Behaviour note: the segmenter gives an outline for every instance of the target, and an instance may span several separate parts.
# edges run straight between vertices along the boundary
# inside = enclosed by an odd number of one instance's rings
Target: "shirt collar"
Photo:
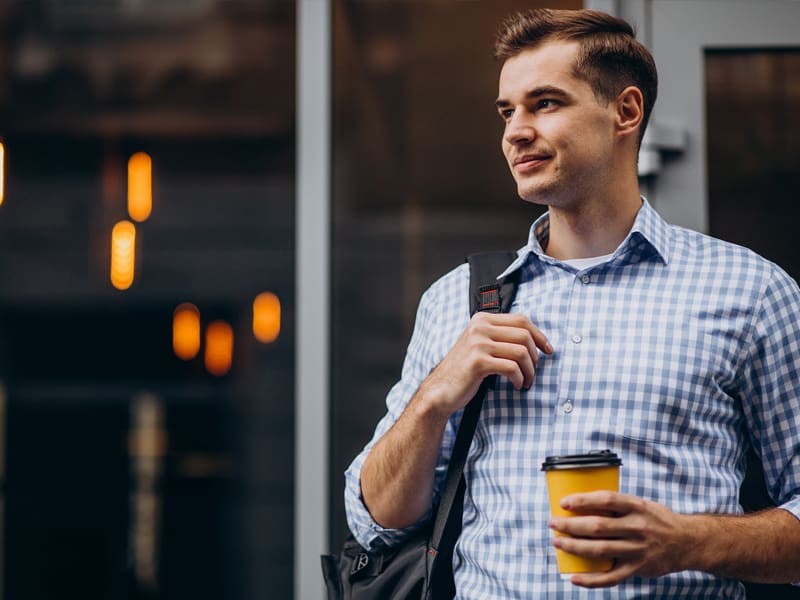
[[[643,195],[642,204],[631,229],[626,237],[613,254],[614,258],[621,257],[642,244],[650,247],[666,266],[669,261],[669,252],[668,243],[670,236],[670,227],[652,207]],[[555,259],[546,255],[543,248],[547,244],[550,229],[549,214],[546,212],[537,219],[530,228],[528,243],[517,251],[518,257],[497,277],[500,279],[520,268],[528,259],[531,254],[538,256],[542,261],[554,263]]]

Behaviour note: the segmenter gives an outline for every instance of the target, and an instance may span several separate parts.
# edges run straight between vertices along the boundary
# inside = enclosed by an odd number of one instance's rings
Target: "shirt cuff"
[[[363,456],[359,456],[345,473],[345,506],[348,525],[353,536],[365,550],[372,550],[385,546],[391,547],[400,543],[426,524],[431,517],[432,508],[416,523],[406,528],[398,529],[385,528],[375,521],[364,503],[360,487],[360,472],[363,461]]]
[[[796,518],[800,521],[800,497],[795,497],[777,507],[784,510],[790,513]],[[792,582],[791,585],[796,587],[800,587],[800,581],[796,582]]]
[[[800,496],[796,496],[785,502],[777,507],[789,512],[795,516],[800,521]]]

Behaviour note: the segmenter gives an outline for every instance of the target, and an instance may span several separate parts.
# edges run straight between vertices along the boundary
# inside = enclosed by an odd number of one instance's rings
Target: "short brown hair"
[[[643,96],[643,119],[638,138],[641,141],[656,99],[658,82],[656,66],[651,54],[636,38],[632,26],[626,21],[599,11],[581,10],[533,9],[510,16],[501,24],[496,38],[494,52],[495,58],[505,61],[526,49],[554,40],[575,40],[581,44],[573,71],[575,76],[589,83],[598,101],[611,102],[625,88],[632,85],[640,89]]]

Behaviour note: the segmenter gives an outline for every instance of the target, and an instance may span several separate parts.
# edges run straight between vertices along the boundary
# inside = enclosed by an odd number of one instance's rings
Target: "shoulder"
[[[800,292],[794,279],[779,265],[746,247],[678,226],[671,226],[673,244],[671,261],[674,269],[685,272],[685,276],[705,281],[703,287],[744,299],[748,298],[759,304],[777,301],[784,305],[791,303],[798,303]]]
[[[672,225],[671,228],[674,257],[678,263],[683,262],[695,266],[704,266],[706,270],[713,270],[719,274],[733,272],[752,276],[759,279],[763,277],[771,278],[777,273],[785,273],[779,266],[747,247],[686,228]]]
[[[677,252],[690,253],[706,259],[717,257],[737,257],[744,260],[764,260],[758,254],[744,246],[740,245],[691,229],[675,225],[670,225],[673,246]]]
[[[413,389],[417,388],[422,379],[438,364],[463,330],[469,319],[469,308],[468,287],[469,271],[467,265],[460,265],[439,278],[423,293],[417,308],[416,318],[405,361],[403,379],[416,377]],[[408,374],[414,364],[414,377]]]
[[[423,294],[420,304],[422,306],[455,306],[468,305],[469,279],[469,267],[467,263],[462,263],[434,281]]]

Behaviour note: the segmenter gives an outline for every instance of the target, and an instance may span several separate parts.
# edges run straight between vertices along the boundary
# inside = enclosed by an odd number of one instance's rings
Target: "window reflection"
[[[705,56],[707,139],[710,226],[712,234],[749,247],[782,266],[793,278],[800,279],[800,253],[794,242],[800,211],[794,197],[800,178],[797,158],[800,153],[800,63],[800,48],[779,49],[743,49],[709,50]],[[766,106],[770,110],[752,110],[757,106]]]
[[[0,168],[0,386],[4,408],[2,448],[6,496],[0,512],[4,546],[15,550],[0,556],[0,595],[7,598],[53,599],[206,598],[289,598],[292,594],[293,486],[292,455],[294,342],[294,103],[295,3],[290,0],[126,0],[98,1],[45,0],[0,3],[0,139],[5,156]],[[252,336],[252,299],[266,288],[282,299],[282,334],[267,345]],[[178,323],[176,308],[191,303],[196,321]]]

